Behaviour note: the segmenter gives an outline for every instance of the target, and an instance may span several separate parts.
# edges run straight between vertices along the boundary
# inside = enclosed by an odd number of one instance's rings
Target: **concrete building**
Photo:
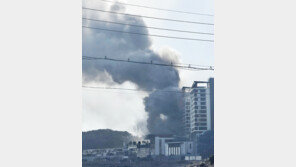
[[[211,119],[211,130],[214,130],[214,78],[210,78],[209,80],[210,88],[210,103]]]
[[[184,98],[183,104],[184,108],[183,115],[183,121],[185,133],[187,138],[189,138],[189,137],[191,133],[191,123],[190,118],[191,114],[190,113],[191,103],[191,99],[190,94],[191,88],[189,87],[183,87],[182,90],[184,92],[183,97],[184,95],[183,100]]]
[[[155,139],[154,145],[155,147],[154,151],[154,155],[165,155],[165,146],[166,140],[170,140],[174,138],[172,137],[160,137],[156,136]]]
[[[184,96],[184,110],[183,114],[184,128],[186,136],[186,137],[193,138],[209,130],[213,130],[214,126],[214,80],[212,77],[208,82],[206,81],[195,81],[191,87],[183,87],[182,92],[183,90]]]
[[[202,157],[201,156],[191,155],[187,155],[189,156],[185,156],[185,160],[188,161],[201,161],[202,159]]]
[[[193,154],[194,149],[193,144],[194,143],[190,141],[186,141],[185,139],[176,138],[172,137],[155,137],[155,154],[156,156],[160,155],[169,156],[182,156],[189,155]]]

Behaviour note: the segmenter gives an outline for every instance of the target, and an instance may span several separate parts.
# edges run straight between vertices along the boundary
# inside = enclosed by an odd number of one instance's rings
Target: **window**
[[[207,123],[200,123],[200,126],[207,126]]]
[[[201,89],[200,92],[205,93],[206,90],[205,89]]]
[[[201,102],[201,105],[206,105],[206,102]]]
[[[200,127],[199,130],[207,130],[207,127]]]
[[[206,109],[206,106],[201,106],[201,109]]]
[[[206,110],[200,110],[200,113],[206,113]]]
[[[205,119],[199,119],[199,121],[208,121]]]
[[[201,98],[201,101],[205,101],[207,99],[205,98]]]

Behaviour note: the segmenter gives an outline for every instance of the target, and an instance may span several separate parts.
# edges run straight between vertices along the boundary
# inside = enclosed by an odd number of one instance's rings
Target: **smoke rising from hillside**
[[[178,89],[180,79],[178,71],[171,67],[165,67],[117,62],[103,60],[97,61],[83,60],[82,64],[83,72],[83,83],[95,82],[99,82],[111,85],[114,83],[121,84],[128,81],[132,82],[140,89],[144,91]],[[83,56],[100,57],[107,57],[119,59],[129,59],[137,61],[143,61],[148,62],[152,61],[160,63],[165,63],[178,62],[177,56],[171,50],[166,49],[161,53],[157,53],[151,49],[151,45],[152,41],[146,36],[133,35],[88,29],[84,28],[82,40]],[[148,114],[147,126],[150,133],[155,133],[178,134],[182,131],[181,126],[181,112],[179,104],[181,97],[175,93],[166,93],[155,91],[143,100],[145,105],[145,110]],[[91,11],[84,11],[83,17],[106,20],[131,24],[145,25],[143,19],[129,16],[109,15]],[[91,27],[98,27],[106,29],[144,33],[148,33],[148,29],[100,22],[88,21],[84,20],[83,25]],[[87,6],[97,8],[120,12],[125,12],[125,7],[116,3],[109,8],[105,6]]]

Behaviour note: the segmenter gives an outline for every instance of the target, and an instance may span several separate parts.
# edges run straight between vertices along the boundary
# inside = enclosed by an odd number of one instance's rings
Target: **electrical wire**
[[[128,3],[124,3],[116,1],[116,3],[115,1],[103,0],[98,0],[100,1],[112,3],[123,4],[121,5],[132,6],[138,7],[151,9],[165,11],[180,13],[189,14],[196,15],[211,16],[215,16],[211,14],[198,13],[190,12],[185,11],[175,10],[160,8],[152,7],[141,5],[137,5]]]
[[[148,62],[146,62],[136,61],[128,59],[128,60],[121,59],[117,59],[105,57],[96,57],[82,56],[82,59],[89,60],[105,60],[121,62],[132,63],[138,64],[153,65],[169,67],[179,68],[189,70],[212,70],[213,72],[214,68],[211,66],[207,67],[203,66],[204,67],[198,67],[198,65],[190,65],[190,63],[187,67],[187,65],[178,64],[170,63],[172,64],[156,63],[152,61]]]
[[[215,24],[211,23],[200,22],[190,21],[180,20],[165,18],[154,17],[148,16],[139,15],[131,14],[123,13],[119,12],[109,11],[98,9],[83,7],[82,8],[82,9],[94,11],[101,12],[109,13],[113,14],[117,14],[129,16],[136,17],[146,18],[153,19],[162,20],[169,21],[178,22],[187,23],[196,24],[209,25],[213,26]]]
[[[214,42],[214,40],[203,39],[193,38],[176,37],[172,36],[159,35],[151,34],[142,33],[132,32],[125,31],[115,30],[101,28],[95,27],[81,26],[84,28],[90,29],[94,29],[103,31],[107,31],[121,33],[131,34],[138,35],[147,36],[151,36],[163,38],[177,39],[184,40],[198,41],[207,42]]]
[[[212,33],[202,32],[190,31],[182,30],[170,29],[164,28],[154,27],[139,25],[131,24],[116,22],[103,20],[97,19],[87,18],[83,18],[81,19],[86,20],[100,22],[109,23],[113,24],[124,25],[136,27],[151,29],[163,30],[168,31],[180,32],[187,33],[198,34],[211,35],[215,35]]]

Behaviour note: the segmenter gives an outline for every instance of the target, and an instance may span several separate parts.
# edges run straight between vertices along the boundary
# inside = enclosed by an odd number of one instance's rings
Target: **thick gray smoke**
[[[178,85],[180,80],[178,71],[175,68],[150,65],[146,65],[118,62],[102,60],[98,61],[83,60],[83,83],[94,82],[103,82],[110,85],[113,82],[120,84],[129,81],[137,85],[138,88],[145,91],[157,90],[178,89]],[[161,54],[157,53],[151,49],[151,40],[146,36],[134,35],[112,32],[91,29],[83,28],[83,56],[100,57],[104,57],[106,56],[110,58],[150,62],[151,60],[154,62],[163,63],[178,62],[178,60],[168,53],[166,54]],[[182,118],[179,106],[180,96],[175,93],[165,93],[157,91],[144,98],[145,110],[148,114],[148,120],[147,125],[150,133],[156,133],[177,134],[181,132],[182,123],[181,122]],[[108,14],[91,11],[84,11],[83,17],[133,24],[141,25],[145,25],[144,21],[140,18],[136,17]],[[144,33],[149,33],[147,29],[101,22],[88,21],[84,20],[83,25],[90,27],[97,27],[107,29]],[[120,12],[125,12],[124,6],[115,4],[108,8],[105,6],[95,6],[95,8]],[[106,78],[111,76],[112,82]]]

